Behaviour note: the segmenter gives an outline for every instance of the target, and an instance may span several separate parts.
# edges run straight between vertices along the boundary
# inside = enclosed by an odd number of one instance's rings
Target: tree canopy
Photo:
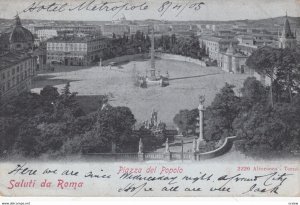
[[[233,130],[232,123],[239,111],[239,104],[240,100],[235,94],[233,90],[234,86],[226,83],[224,87],[221,90],[215,97],[211,105],[207,109],[205,113],[206,119],[204,130],[205,128],[205,140],[209,141],[212,140],[219,140],[222,138],[227,137],[233,135]]]
[[[269,94],[270,92],[270,101],[273,108],[276,101],[285,101],[288,99],[289,102],[291,102],[294,95],[299,92],[300,78],[300,54],[297,50],[289,49],[290,48],[281,49],[265,46],[253,52],[251,56],[247,59],[246,64],[255,71],[263,76],[268,76],[271,80]],[[273,97],[274,93],[276,98]]]

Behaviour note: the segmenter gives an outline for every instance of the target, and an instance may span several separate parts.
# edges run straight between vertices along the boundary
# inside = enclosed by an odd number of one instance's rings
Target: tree
[[[107,105],[99,109],[97,113],[96,122],[93,127],[91,131],[86,134],[85,139],[85,144],[91,146],[97,146],[102,151],[118,151],[122,152],[125,148],[129,146],[132,141],[137,141],[133,134],[133,126],[136,121],[130,109],[126,107],[114,107]],[[116,150],[111,150],[112,144],[116,144]]]
[[[40,94],[25,92],[10,100],[10,103],[4,105],[0,111],[0,119],[1,123],[0,132],[5,148],[11,153],[15,153],[23,155],[23,156],[36,157],[46,153],[53,154],[58,151],[59,151],[65,140],[77,135],[83,135],[83,130],[91,129],[84,123],[84,119],[80,121],[78,111],[80,108],[76,101],[75,94],[70,92],[70,84],[67,84],[63,90],[61,95],[57,92],[57,88],[47,86],[41,90]],[[3,139],[1,135],[5,136]]]
[[[40,130],[37,127],[37,121],[35,120],[28,119],[28,121],[24,122],[25,123],[19,125],[19,129],[17,134],[16,132],[16,141],[14,142],[14,146],[11,152],[15,154],[19,154],[23,156],[30,157],[36,157],[40,156],[41,152],[42,154],[45,147],[45,146],[44,142],[39,140],[39,138],[41,134]]]
[[[290,155],[292,150],[300,150],[300,96],[298,93],[293,97],[292,102],[283,102],[274,104],[274,109],[271,109],[268,105],[266,98],[267,89],[262,86],[261,83],[253,78],[248,78],[244,83],[244,87],[242,88],[241,107],[238,116],[234,119],[233,126],[236,135],[240,140],[236,143],[237,149],[250,156],[268,157],[288,154]]]
[[[179,129],[179,132],[184,134],[185,135],[189,133],[190,130],[193,135],[196,131],[197,123],[197,117],[199,117],[199,114],[197,109],[192,109],[194,110],[180,110],[180,112],[174,116],[173,121]]]
[[[200,49],[199,42],[198,38],[194,35],[193,34],[190,38],[189,43],[189,48],[190,46],[189,52],[189,56],[193,58],[199,58],[200,56]]]
[[[77,100],[76,99],[77,92],[71,92],[70,89],[70,82],[68,82],[62,90],[62,93],[59,98],[54,104],[58,109],[60,106],[60,109],[55,110],[57,111],[61,111],[61,109],[68,110],[69,110],[70,114],[76,117],[84,115],[84,113],[83,111],[78,104]]]
[[[155,150],[159,144],[155,136],[151,131],[150,129],[146,129],[146,128],[142,126],[138,131],[138,137],[142,139],[144,151],[146,151],[146,152]]]
[[[44,99],[42,100],[47,101],[51,103],[52,102],[56,100],[59,96],[59,91],[58,93],[57,88],[49,85],[45,86],[40,92],[40,96]]]
[[[177,35],[173,34],[171,36],[171,43],[172,45],[176,44],[177,38],[176,40],[176,36]]]
[[[249,77],[244,81],[243,86],[241,89],[241,95],[242,93],[241,100],[241,109],[243,110],[247,110],[253,106],[254,104],[262,102],[266,100],[267,96],[267,89],[263,86],[261,82],[255,79],[257,78],[254,77]]]
[[[231,136],[234,132],[232,124],[235,118],[239,112],[239,106],[240,100],[235,94],[233,90],[234,86],[226,83],[224,87],[221,90],[215,97],[211,105],[207,108],[205,113],[206,117],[205,124],[205,140],[209,141],[213,140],[214,141],[219,140],[222,138]]]
[[[273,90],[273,85],[275,74],[276,69],[278,66],[278,61],[280,54],[279,49],[269,47],[265,46],[253,52],[251,56],[247,59],[246,64],[246,65],[250,67],[259,73],[263,75],[265,75],[269,77],[271,81],[270,86],[270,97],[271,107],[274,107]]]
[[[262,103],[256,104],[247,112],[237,118],[234,123],[234,127],[236,131],[236,135],[240,140],[237,145],[237,149],[250,156],[271,157],[282,156],[286,154],[290,155],[292,150],[300,148],[300,128],[299,130],[300,123],[300,119],[298,116],[300,112],[299,106],[294,103],[275,104],[274,109],[269,109]]]
[[[62,90],[62,94],[61,92],[62,95],[67,97],[71,95],[70,88],[70,82],[67,82],[67,83],[63,89]]]
[[[286,92],[289,100],[287,101],[292,102],[293,95],[298,92],[300,91],[300,53],[295,50],[289,49],[290,48],[286,48],[280,50],[279,60],[276,74],[277,78],[277,82],[279,86],[279,90],[284,91],[282,92]],[[280,96],[278,97],[283,97],[284,99],[284,96]]]
[[[20,124],[20,120],[18,118],[12,117],[0,117],[0,156],[3,154],[8,153],[13,148],[16,138],[19,128]]]

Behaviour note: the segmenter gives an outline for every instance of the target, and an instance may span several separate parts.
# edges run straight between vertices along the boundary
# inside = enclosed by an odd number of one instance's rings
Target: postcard
[[[295,0],[108,0],[0,0],[0,196],[25,196],[109,197],[265,197],[299,197],[300,190],[300,2]]]

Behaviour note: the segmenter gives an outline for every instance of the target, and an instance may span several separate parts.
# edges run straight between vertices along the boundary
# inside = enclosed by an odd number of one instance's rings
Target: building
[[[200,48],[204,48],[206,53],[212,61],[213,60],[218,60],[219,58],[219,53],[221,52],[225,52],[229,47],[231,45],[234,47],[236,47],[238,43],[239,42],[235,39],[231,38],[224,38],[212,36],[202,36],[200,37],[199,38],[199,44]]]
[[[46,60],[47,64],[59,64],[67,66],[84,66],[89,65],[94,62],[98,62],[103,54],[103,50],[107,47],[107,42],[104,37],[96,36],[79,37],[77,36],[66,36],[62,37],[56,37],[48,40],[46,48],[47,52],[47,58]]]
[[[211,30],[213,30],[215,32],[225,30],[231,30],[232,29],[232,25],[230,24],[219,24],[215,25],[211,25]]]
[[[27,29],[22,26],[21,21],[18,15],[15,18],[15,24],[12,29],[6,31],[0,38],[0,91],[0,99],[7,99],[17,95],[22,92],[31,90],[31,83],[33,78],[36,74],[36,58],[33,54],[34,38],[32,33]]]
[[[95,34],[101,34],[101,26],[96,25],[92,25],[80,24],[81,25],[75,24],[66,24],[60,25],[56,23],[56,24],[37,25],[31,25],[27,26],[28,31],[29,30],[34,34],[39,34],[37,33],[41,30],[56,30],[57,33],[63,33],[67,32],[72,33],[76,33]]]
[[[123,36],[124,34],[127,35],[131,32],[130,31],[129,25],[119,24],[107,24],[103,25],[102,29],[104,37],[105,36],[113,36],[114,33],[117,36]]]
[[[249,44],[241,43],[237,45],[237,50],[241,53],[247,56],[250,56],[254,51],[258,49],[258,46]]]
[[[279,33],[279,48],[290,48],[295,49],[296,47],[297,42],[296,37],[296,32],[293,34],[291,30],[290,25],[287,14],[286,17],[283,29],[281,35]]]
[[[149,25],[129,25],[130,34],[134,34],[138,31],[139,31],[145,34],[145,35],[149,34]]]
[[[34,56],[38,57],[37,58],[37,70],[41,71],[46,69],[48,68],[47,65],[47,53],[46,46],[45,42],[41,44],[38,48],[34,50]]]
[[[0,38],[0,47],[1,53],[3,53],[14,50],[15,51],[28,50],[32,50],[34,46],[34,37],[32,33],[27,29],[23,27],[20,19],[18,15],[15,18],[15,24],[13,28],[8,30],[1,35]]]
[[[236,73],[244,73],[248,72],[246,65],[247,64],[245,64],[248,57],[242,53],[237,51],[233,47],[231,43],[230,46],[227,50],[226,52],[220,52],[218,62],[218,66],[222,68],[221,69],[227,72]]]
[[[58,36],[57,30],[53,29],[40,29],[42,30],[37,30],[36,34],[38,38],[41,42],[44,41],[45,41],[56,36]]]
[[[25,91],[29,91],[31,88],[31,83],[34,76],[36,76],[36,58],[29,54],[25,52],[19,51],[9,52],[0,56],[0,93],[1,99],[7,99],[11,97],[15,96]]]
[[[168,34],[171,30],[171,24],[154,24],[154,32],[157,33],[164,34]]]
[[[121,14],[121,17],[112,21],[112,24],[129,24],[132,22],[128,20],[127,20],[124,14]]]
[[[198,29],[197,25],[189,24],[173,24],[169,27],[171,28],[171,32],[174,34],[185,35],[194,35],[192,34],[196,35],[198,31]]]
[[[253,46],[255,44],[254,37],[249,35],[240,35],[235,38],[239,41],[239,45],[251,45]]]
[[[201,29],[197,32],[197,36],[211,36],[215,35],[214,31],[204,28],[202,29]]]
[[[233,38],[235,37],[235,33],[233,31],[229,30],[219,30],[214,32],[216,36],[224,38]]]

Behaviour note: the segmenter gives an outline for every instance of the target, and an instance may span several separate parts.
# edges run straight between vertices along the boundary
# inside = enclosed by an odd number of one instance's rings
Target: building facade
[[[145,34],[145,35],[149,34],[149,25],[129,25],[130,34],[134,34],[138,31],[139,31]]]
[[[114,34],[117,36],[123,36],[124,34],[127,35],[131,32],[130,31],[129,25],[119,24],[106,24],[104,25],[103,25],[102,29],[104,37],[105,36],[112,36]]]
[[[18,15],[15,18],[15,24],[12,29],[7,31],[0,38],[0,91],[0,98],[5,100],[21,93],[22,92],[31,90],[31,83],[34,76],[36,76],[36,72],[37,62],[36,58],[33,54],[34,39],[33,35],[30,31],[23,27],[20,19]]]
[[[64,32],[77,33],[96,34],[101,34],[101,26],[95,25],[90,25],[66,24],[62,25],[54,24],[48,24],[46,25],[28,25],[27,28],[29,30],[33,33],[31,34],[39,34],[37,33],[41,30],[54,30],[57,32]]]
[[[169,34],[169,33],[171,30],[171,24],[154,24],[153,29],[154,27],[154,32],[156,33],[165,34]]]
[[[15,96],[25,91],[29,91],[31,88],[32,79],[36,74],[36,58],[29,54],[25,52],[9,52],[0,56],[0,93],[1,99],[7,99],[11,97]]]
[[[36,34],[38,38],[41,42],[44,41],[45,41],[51,38],[58,36],[57,30],[53,29],[40,29],[42,30],[37,30]]]
[[[67,66],[84,66],[92,64],[94,62],[99,62],[102,55],[103,50],[107,47],[107,41],[102,37],[96,36],[80,37],[72,36],[74,37],[67,36],[62,37],[56,37],[48,40],[46,48],[47,52],[47,58],[46,60],[47,64],[59,64]]]
[[[206,53],[212,61],[213,60],[218,60],[219,58],[219,53],[221,52],[225,52],[230,46],[231,45],[234,47],[236,47],[238,43],[238,42],[236,39],[230,38],[231,39],[218,37],[210,36],[202,36],[200,37],[199,38],[199,44],[200,48],[204,48]]]
[[[218,65],[223,70],[227,72],[234,73],[241,73],[241,74],[249,72],[246,66],[246,61],[248,57],[248,56],[236,51],[231,44],[229,48],[228,48],[226,52],[222,52],[219,54]]]
[[[197,35],[197,34],[199,30],[196,24],[172,24],[170,27],[170,34],[174,34],[180,36],[186,36]]]

